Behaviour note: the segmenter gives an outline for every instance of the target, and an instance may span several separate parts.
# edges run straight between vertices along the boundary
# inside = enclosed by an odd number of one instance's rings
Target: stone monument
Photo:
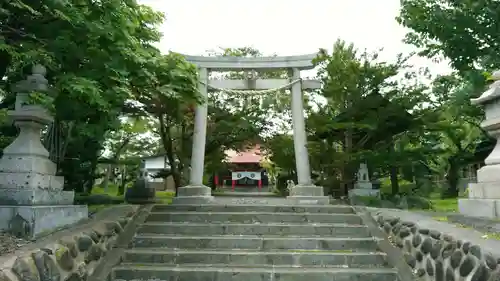
[[[149,182],[147,170],[143,168],[140,171],[139,178],[136,180],[131,188],[127,189],[125,196],[125,200],[127,203],[138,204],[142,204],[155,203],[156,201],[155,195],[156,191],[155,189]]]
[[[488,89],[478,98],[471,100],[472,104],[483,105],[485,112],[485,119],[480,126],[497,140],[496,145],[491,153],[485,160],[486,165],[477,171],[477,183],[470,183],[468,189],[468,199],[458,199],[458,205],[460,213],[469,216],[495,218],[500,218],[500,123],[500,71],[495,71],[492,76],[493,82]]]
[[[380,193],[380,190],[376,189],[374,189],[372,183],[369,179],[369,171],[366,163],[361,163],[357,173],[357,179],[353,189],[349,190],[348,193],[349,198],[353,197],[354,196],[374,196],[378,197]]]
[[[32,75],[15,85],[16,98],[15,109],[7,114],[20,131],[16,139],[4,149],[2,158],[0,160],[0,219],[0,230],[9,230],[19,237],[32,238],[43,232],[49,231],[78,221],[89,216],[87,206],[73,205],[74,191],[63,191],[64,178],[56,175],[56,164],[49,159],[49,153],[40,140],[41,130],[53,120],[48,111],[38,104],[28,104],[29,94],[33,92],[42,93],[47,91],[48,83],[44,76],[46,71],[43,66],[37,65],[32,68]]]

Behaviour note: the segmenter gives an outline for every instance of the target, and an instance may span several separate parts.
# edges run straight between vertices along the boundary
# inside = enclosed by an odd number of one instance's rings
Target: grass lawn
[[[91,194],[94,195],[101,194],[105,194],[113,197],[124,202],[120,204],[125,204],[124,195],[118,195],[118,187],[114,185],[110,184],[106,190],[98,186],[93,187]],[[160,202],[162,204],[170,204],[175,194],[174,192],[166,191],[156,191],[156,197]],[[88,205],[88,211],[94,213],[102,210],[117,204],[98,204],[96,205]]]
[[[175,197],[175,193],[174,192],[166,191],[157,191],[156,194],[156,198],[160,200],[162,204],[169,204],[171,203],[173,198]]]
[[[114,206],[112,205],[107,205],[103,204],[105,205],[89,205],[88,208],[88,212],[91,213],[96,213],[100,211],[109,207]]]
[[[432,203],[433,209],[432,211],[439,212],[458,212],[458,198],[453,198],[441,199],[439,193],[432,193],[429,198]]]
[[[435,212],[458,212],[458,198],[453,198],[449,199],[431,199],[432,205]]]

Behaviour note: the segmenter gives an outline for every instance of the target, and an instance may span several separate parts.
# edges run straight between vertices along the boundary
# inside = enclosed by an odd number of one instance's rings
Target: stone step
[[[262,206],[263,205],[271,205],[292,206],[296,206],[297,202],[285,198],[269,197],[215,197],[211,204],[220,205],[237,205],[241,204]],[[317,204],[312,204],[315,205]]]
[[[154,212],[161,212],[178,211],[183,212],[187,211],[206,212],[251,212],[280,213],[334,213],[347,214],[354,213],[353,208],[347,205],[319,205],[315,206],[311,205],[301,206],[266,205],[259,206],[253,205],[242,205],[244,204],[236,205],[163,205],[155,205],[152,210]]]
[[[356,252],[363,251],[378,251],[377,241],[373,238],[345,238],[323,237],[273,237],[245,235],[237,236],[185,236],[153,235],[137,234],[129,245],[133,248],[159,248],[182,249],[239,249],[262,250],[319,250],[342,251]]]
[[[291,267],[252,268],[240,267],[200,267],[199,265],[187,266],[162,266],[140,265],[136,266],[128,265],[124,265],[113,268],[112,278],[116,281],[121,280],[165,280],[188,281],[251,281],[276,281],[280,280],[293,281],[309,280],[320,281],[398,281],[397,273],[394,269],[384,268],[313,268]]]
[[[280,198],[280,196],[274,193],[265,191],[259,191],[261,192],[255,191],[229,191],[231,190],[227,191],[215,193],[212,195],[219,197],[269,197],[273,197]]]
[[[195,250],[162,250],[140,249],[129,249],[124,252],[123,263],[144,263],[173,265],[196,264],[207,264],[215,266],[228,265],[237,267],[251,265],[255,266],[258,265],[264,266],[268,265],[277,266],[297,266],[320,267],[343,267],[347,265],[350,267],[387,267],[386,257],[384,253],[368,252],[346,252],[342,253],[338,252],[304,251],[280,251],[272,252],[250,251],[220,250],[205,251]]]
[[[205,235],[277,235],[281,236],[288,235],[301,236],[301,235],[326,237],[330,236],[339,237],[369,237],[370,235],[367,227],[363,225],[341,224],[289,224],[277,223],[255,224],[238,224],[234,223],[226,224],[196,223],[178,223],[174,222],[160,223],[149,222],[140,226],[136,233],[145,234],[190,235],[196,235],[202,233]]]
[[[151,212],[145,222],[199,222],[222,223],[230,222],[241,223],[271,223],[275,222],[292,223],[333,223],[362,224],[361,218],[355,214],[333,214],[311,213],[276,213],[254,212],[240,213],[242,212]]]

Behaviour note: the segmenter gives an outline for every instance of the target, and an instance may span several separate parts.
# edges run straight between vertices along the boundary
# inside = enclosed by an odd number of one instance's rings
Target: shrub
[[[350,203],[353,205],[357,205],[364,206],[382,208],[396,208],[396,204],[393,202],[389,200],[385,200],[377,197],[369,196],[352,196],[350,199]]]
[[[409,196],[396,196],[384,199],[376,197],[368,196],[353,196],[350,200],[352,205],[357,205],[373,207],[386,208],[412,209],[421,209],[428,210],[433,208],[432,202],[429,200],[423,197],[413,195]]]
[[[287,185],[287,181],[290,180],[297,182],[297,178],[295,175],[285,174],[281,174],[277,177],[275,186],[276,191],[279,195],[286,196],[288,195]]]
[[[128,189],[125,193],[125,201],[129,203],[144,203],[155,200],[155,194],[156,192],[154,188],[149,188],[144,186],[140,186],[140,184],[138,184],[133,187]]]
[[[411,208],[420,209],[424,209],[428,210],[433,208],[432,202],[428,199],[423,197],[414,195],[409,195],[411,196],[407,196],[408,207]]]
[[[75,204],[84,205],[82,204],[91,205],[105,205],[120,204],[124,203],[124,198],[120,196],[113,196],[106,194],[92,194],[90,195],[75,195],[75,196],[74,200]]]
[[[353,196],[350,198],[351,204],[356,205],[368,206],[373,207],[381,207],[382,200],[381,199],[377,197],[367,196]]]
[[[98,185],[93,187],[90,193],[93,194],[98,194],[117,195],[118,193],[119,187],[115,184],[110,182],[109,184],[108,182],[107,188],[103,188],[103,187]]]
[[[399,181],[398,179],[399,187],[399,193],[402,194],[412,194],[414,189],[415,189],[416,185],[412,182],[401,179]],[[389,177],[385,177],[380,179],[381,184],[381,188],[380,189],[382,194],[387,195],[392,195],[392,191],[391,182]]]
[[[417,195],[425,197],[429,197],[431,193],[433,193],[437,188],[438,187],[436,183],[429,177],[423,177],[419,178],[416,178],[416,186],[414,192],[415,195]]]
[[[332,195],[333,197],[337,197],[337,198],[342,196],[346,194],[345,193],[343,189],[342,182],[335,177],[328,177],[328,178],[320,180],[315,181],[314,184],[318,186],[322,186],[324,188],[326,196],[327,195]]]

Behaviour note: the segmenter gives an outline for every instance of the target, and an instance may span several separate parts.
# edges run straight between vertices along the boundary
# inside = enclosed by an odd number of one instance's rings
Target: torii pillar
[[[191,168],[189,182],[189,186],[180,187],[178,191],[178,196],[173,199],[173,203],[180,204],[198,204],[209,203],[213,201],[213,197],[211,194],[211,188],[207,186],[203,185],[204,161],[205,154],[206,138],[208,111],[207,99],[208,97],[208,76],[209,72],[208,68],[200,67],[199,70],[199,91],[202,101],[201,103],[196,106],[195,111],[194,129],[193,136],[192,153],[190,166]]]
[[[301,82],[292,85],[291,90],[291,101],[292,123],[295,156],[297,176],[297,185],[292,187],[287,198],[299,204],[329,204],[329,197],[324,195],[324,187],[313,185],[311,178],[309,156],[307,146],[307,138],[305,126],[305,121],[302,89]],[[291,75],[292,81],[300,78],[300,69],[294,67],[291,71]]]

